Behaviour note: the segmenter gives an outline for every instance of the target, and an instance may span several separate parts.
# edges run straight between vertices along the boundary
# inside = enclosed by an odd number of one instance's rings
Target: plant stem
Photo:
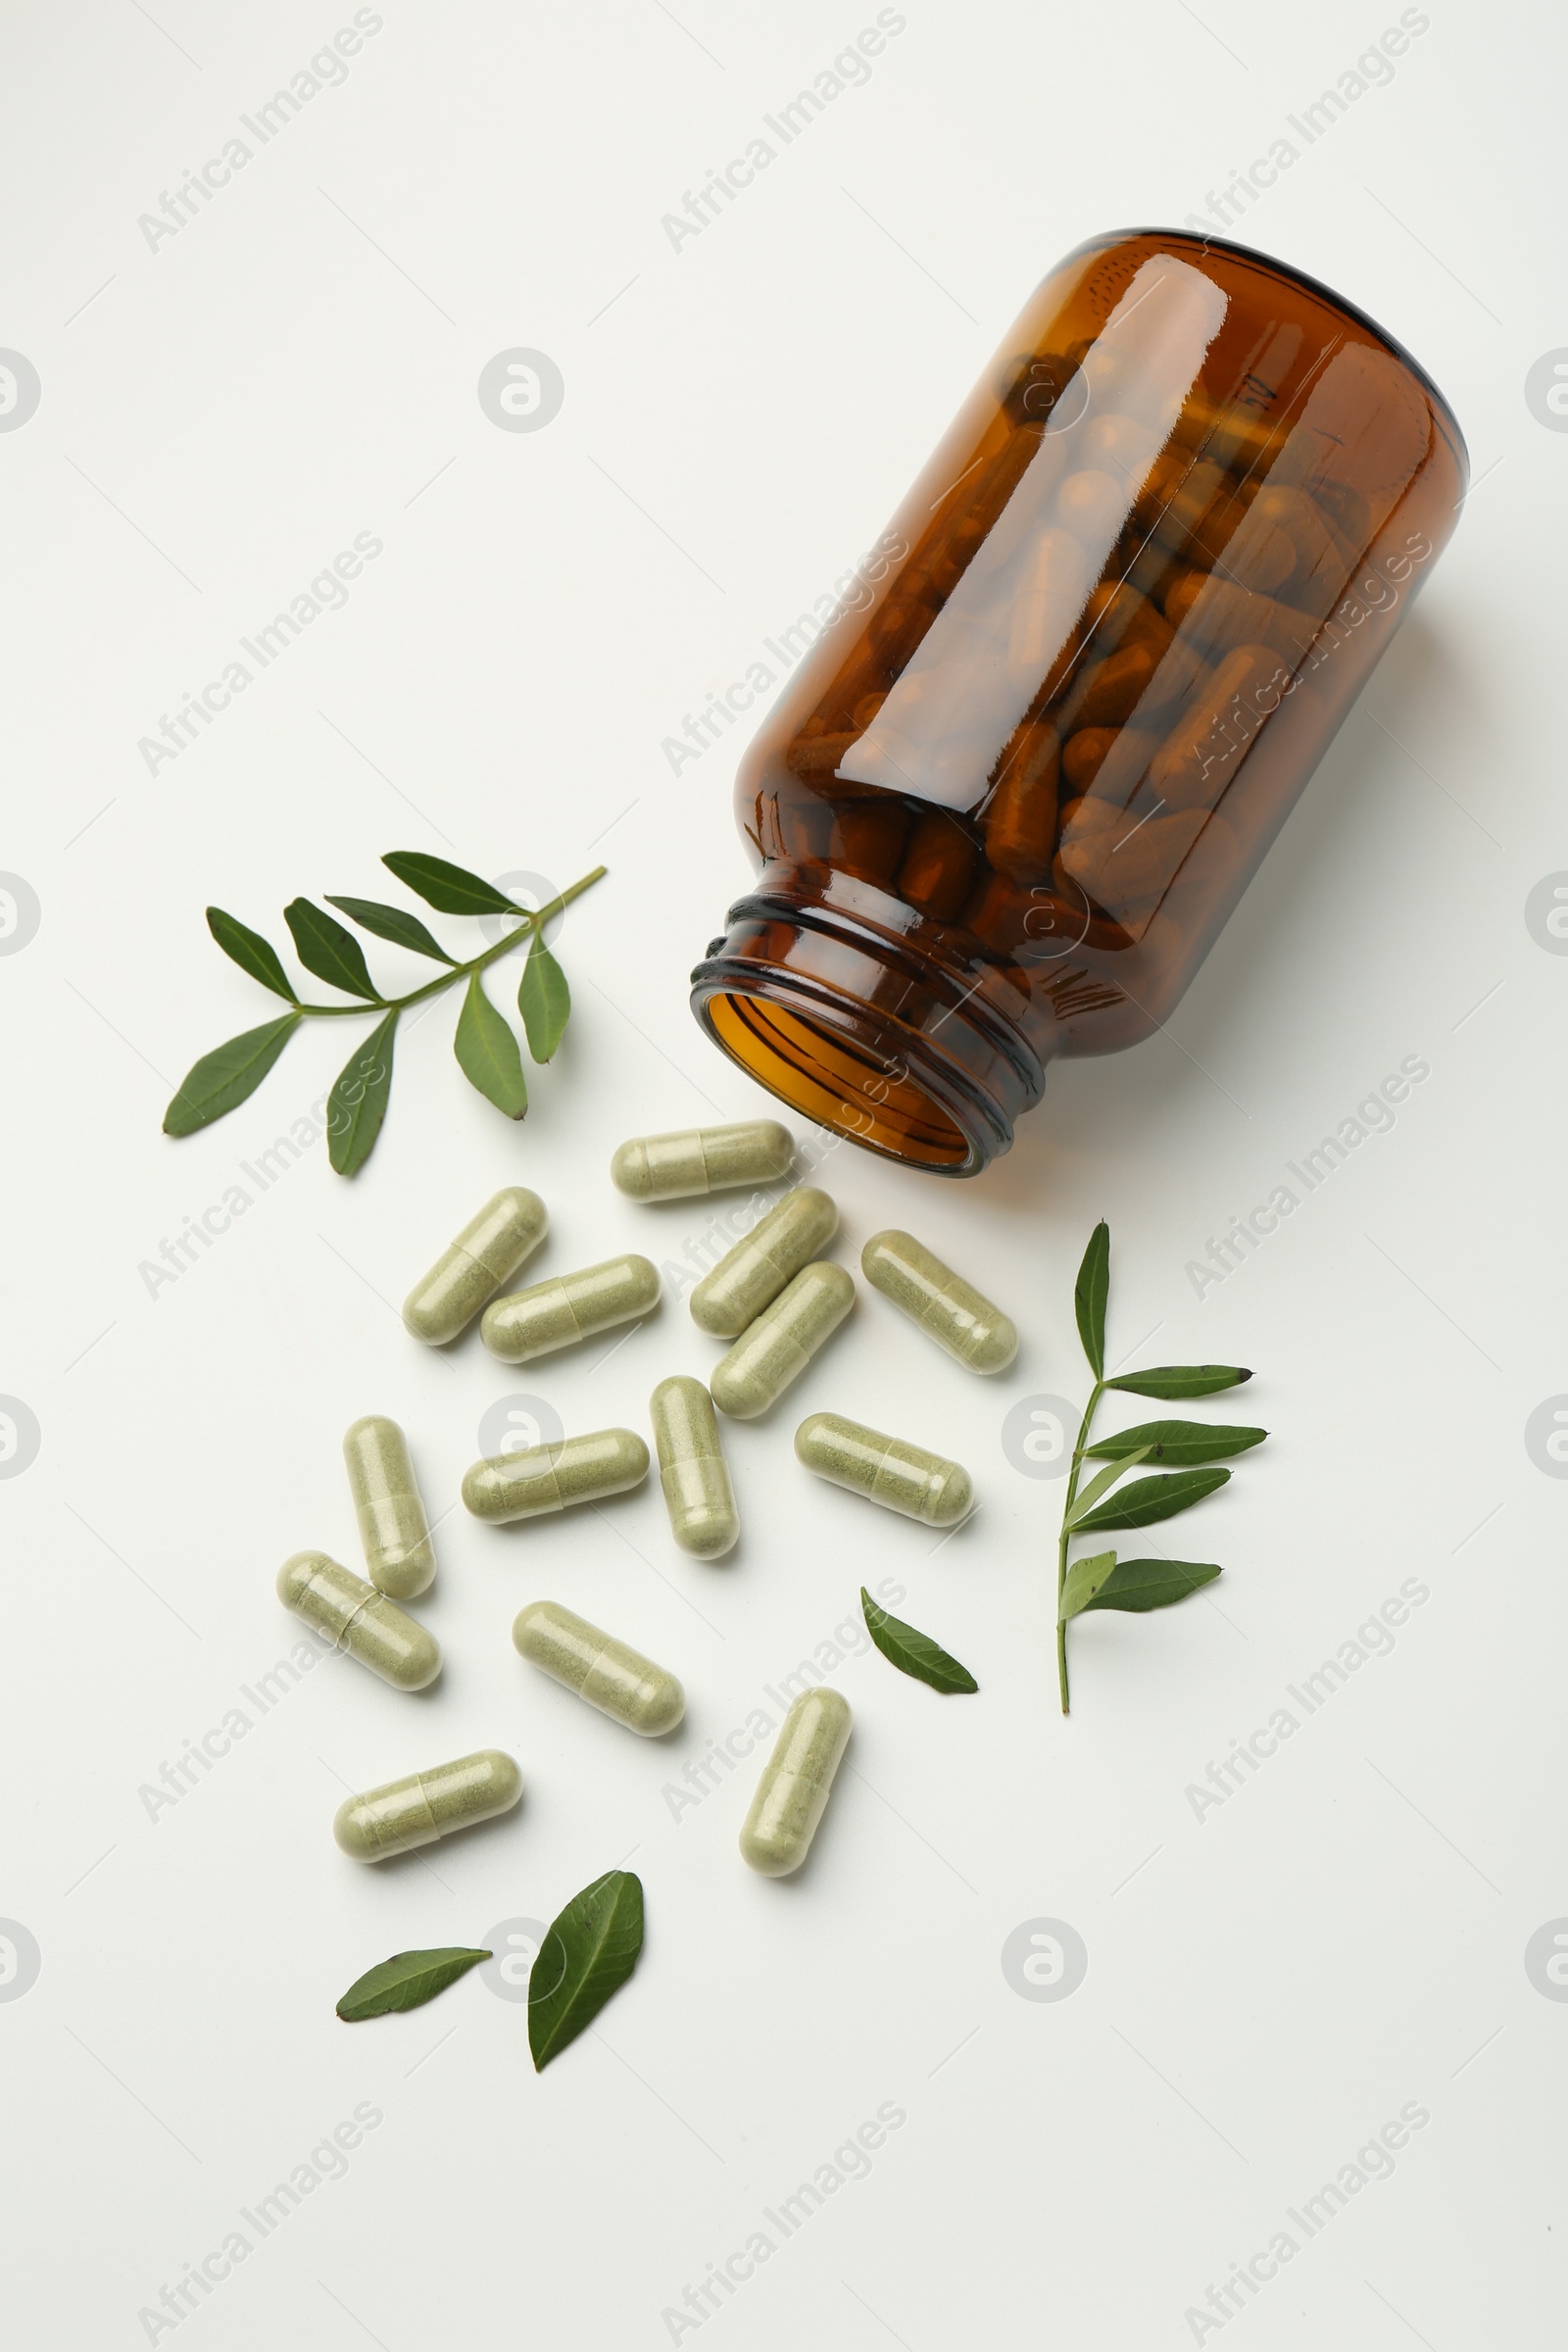
[[[1076,1498],[1081,1469],[1087,1446],[1093,1418],[1106,1384],[1097,1379],[1085,1409],[1071,1462],[1058,1544],[1056,1647],[1061,1710],[1065,1716],[1070,1710],[1069,1690],[1066,1650],[1066,1626],[1060,1615],[1067,1572],[1067,1557],[1071,1535],[1067,1522]]]
[[[557,898],[531,913],[517,909],[524,916],[518,927],[472,959],[451,966],[438,977],[399,998],[363,1000],[344,1005],[295,1003],[300,1014],[321,1017],[339,1017],[375,1010],[383,1012],[402,1009],[439,994],[460,979],[484,968],[507,954],[518,941],[542,931],[547,922],[609,871],[602,864],[566,888]]]

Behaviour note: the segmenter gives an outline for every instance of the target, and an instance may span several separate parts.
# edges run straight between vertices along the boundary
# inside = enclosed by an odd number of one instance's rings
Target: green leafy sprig
[[[166,1111],[163,1130],[175,1138],[197,1132],[238,1106],[256,1091],[304,1020],[376,1012],[382,1016],[338,1076],[328,1099],[329,1158],[334,1171],[352,1177],[368,1159],[380,1131],[389,1099],[397,1024],[404,1011],[466,981],[454,1043],[458,1062],[474,1087],[509,1117],[520,1120],[527,1108],[527,1089],[516,1036],[483,989],[481,973],[520,944],[530,943],[516,1000],[531,1058],[546,1064],[558,1048],[571,1008],[567,982],[543,937],[547,922],[607,872],[599,865],[536,911],[522,907],[481,877],[425,853],[391,853],[381,862],[437,912],[467,917],[507,913],[520,918],[515,928],[467,961],[454,957],[412,911],[369,900],[328,895],[327,902],[372,935],[446,966],[437,978],[397,998],[378,991],[354,933],[307,899],[297,898],[283,911],[299,961],[309,973],[356,1001],[345,1004],[302,1002],[273,945],[219,906],[206,909],[211,935],[232,961],[288,1004],[285,1014],[232,1039],[195,1062]]]
[[[1219,1565],[1155,1558],[1121,1560],[1110,1550],[1069,1562],[1069,1548],[1076,1536],[1144,1528],[1187,1511],[1229,1481],[1230,1470],[1208,1466],[1254,1446],[1268,1435],[1263,1429],[1174,1420],[1152,1421],[1090,1443],[1094,1415],[1107,1391],[1176,1401],[1212,1395],[1250,1380],[1250,1370],[1217,1365],[1168,1366],[1104,1377],[1105,1319],[1109,1286],[1109,1232],[1102,1220],[1091,1237],[1075,1285],[1075,1309],[1079,1335],[1095,1380],[1071,1459],[1058,1544],[1056,1650],[1062,1713],[1069,1711],[1066,1630],[1073,1617],[1098,1608],[1139,1613],[1173,1604],[1219,1576]],[[1170,1464],[1170,1474],[1141,1477],[1112,1494],[1116,1481],[1144,1462]],[[1079,1480],[1088,1459],[1106,1463],[1080,1490]]]

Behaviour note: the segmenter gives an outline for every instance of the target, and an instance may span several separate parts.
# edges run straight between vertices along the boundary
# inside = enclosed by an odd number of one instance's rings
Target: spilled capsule
[[[713,1370],[709,1383],[714,1404],[733,1418],[752,1418],[763,1412],[801,1373],[849,1313],[854,1303],[854,1284],[846,1270],[830,1261],[818,1261],[806,1267],[743,1333]]]
[[[965,1517],[973,1505],[973,1489],[969,1473],[957,1463],[836,1414],[823,1411],[809,1416],[797,1429],[794,1444],[798,1460],[820,1477],[894,1511],[933,1527],[953,1527]]]
[[[414,1691],[427,1687],[441,1674],[442,1654],[434,1636],[364,1580],[320,1551],[302,1551],[285,1562],[276,1579],[276,1593],[286,1607],[395,1688]]]
[[[481,1338],[491,1352],[507,1362],[523,1362],[643,1315],[657,1304],[661,1294],[660,1273],[645,1256],[626,1254],[547,1281],[493,1302],[482,1315]]]
[[[702,1383],[688,1376],[673,1376],[658,1384],[649,1401],[661,1471],[662,1487],[674,1540],[682,1549],[699,1558],[715,1559],[730,1551],[738,1539],[740,1525],[728,1467],[723,1453],[712,1399]]]
[[[1013,1321],[908,1233],[891,1228],[870,1237],[861,1252],[861,1267],[867,1281],[952,1355],[975,1373],[990,1374],[1005,1369],[1017,1354],[1018,1337]]]
[[[758,1120],[628,1140],[615,1151],[611,1163],[612,1181],[624,1196],[655,1201],[708,1194],[752,1182],[767,1183],[785,1175],[792,1162],[794,1144],[790,1133],[776,1120]]]
[[[648,1446],[636,1433],[618,1427],[544,1444],[474,1463],[463,1478],[462,1499],[472,1516],[498,1523],[539,1516],[634,1488],[646,1477],[650,1462]]]
[[[852,1729],[852,1710],[839,1692],[823,1686],[803,1690],[790,1708],[757,1788],[740,1835],[741,1855],[754,1870],[773,1878],[790,1874],[804,1862],[820,1821]]]
[[[838,1209],[829,1196],[813,1187],[798,1187],[786,1195],[695,1287],[688,1305],[693,1318],[702,1329],[717,1337],[736,1338],[782,1292],[792,1277],[829,1242],[838,1227]]]
[[[437,1570],[423,1503],[417,1489],[405,1434],[398,1424],[384,1416],[371,1415],[354,1422],[343,1439],[343,1450],[368,1570],[374,1588],[396,1599],[411,1598],[429,1589]]]
[[[342,1851],[356,1859],[373,1863],[416,1848],[514,1808],[522,1796],[521,1775],[515,1761],[503,1751],[487,1748],[350,1797],[339,1807],[332,1823],[334,1839]]]
[[[676,1727],[684,1715],[684,1692],[679,1680],[625,1643],[556,1602],[536,1601],[519,1612],[513,1625],[513,1642],[519,1654],[593,1707],[643,1737],[659,1737]]]
[[[441,1257],[410,1294],[402,1309],[405,1326],[413,1335],[430,1345],[443,1345],[457,1336],[539,1247],[548,1229],[548,1210],[537,1195],[523,1188],[507,1188],[493,1196],[458,1235]]]

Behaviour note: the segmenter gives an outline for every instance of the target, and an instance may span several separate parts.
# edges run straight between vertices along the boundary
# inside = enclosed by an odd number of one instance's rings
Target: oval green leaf
[[[1084,1350],[1097,1379],[1103,1378],[1104,1329],[1108,1293],[1109,1242],[1108,1225],[1102,1219],[1093,1232],[1078,1273],[1075,1289],[1075,1309],[1077,1324]]]
[[[1174,1604],[1221,1575],[1220,1566],[1159,1559],[1146,1559],[1118,1562],[1113,1551],[1075,1562],[1067,1577],[1063,1594],[1060,1622],[1087,1611],[1103,1609],[1140,1613]]]
[[[373,935],[449,965],[457,961],[442,949],[419,918],[405,910],[381,903],[324,893],[329,905],[337,907]]]
[[[541,935],[536,934],[523,967],[518,992],[518,1005],[532,1058],[541,1064],[549,1062],[558,1047],[570,1013],[570,997],[564,974]]]
[[[368,1157],[382,1126],[389,1097],[398,1012],[395,1008],[381,1021],[351,1057],[334,1084],[329,1097],[327,1126],[330,1164],[337,1173],[353,1177]]]
[[[521,1120],[527,1110],[527,1093],[517,1042],[508,1023],[484,994],[479,973],[471,974],[453,1042],[457,1059],[473,1086],[509,1117]]]
[[[644,1892],[637,1875],[616,1869],[601,1877],[572,1898],[547,1931],[529,1976],[528,2038],[536,2072],[540,2072],[586,2029],[634,1969],[644,1941]]]
[[[1172,1475],[1140,1479],[1077,1523],[1078,1533],[1131,1529],[1153,1524],[1191,1508],[1228,1481],[1232,1473],[1222,1468],[1180,1471]]]
[[[1209,1395],[1249,1381],[1252,1376],[1250,1369],[1213,1365],[1158,1367],[1120,1376],[1105,1383],[1105,1388],[1162,1399],[1177,1400]]]
[[[1140,1448],[1127,1457],[1114,1460],[1109,1467],[1094,1476],[1078,1494],[1064,1516],[1063,1526],[1071,1531],[1082,1523],[1102,1494],[1144,1455],[1148,1448]]]
[[[220,907],[210,906],[206,910],[206,919],[212,936],[220,948],[241,969],[291,1004],[299,1001],[275,951],[268,941]]]
[[[926,1635],[880,1609],[863,1586],[859,1592],[866,1628],[875,1646],[899,1671],[944,1694],[971,1694],[980,1688],[968,1670]]]
[[[1085,1449],[1088,1456],[1103,1459],[1120,1459],[1142,1452],[1156,1461],[1171,1466],[1204,1463],[1240,1453],[1264,1441],[1268,1433],[1259,1428],[1168,1420],[1146,1423],[1105,1437]]]
[[[368,973],[363,951],[356,939],[341,924],[302,897],[292,902],[283,911],[302,964],[317,977],[345,992],[375,1003],[380,996]]]
[[[479,1963],[493,1956],[488,1950],[465,1947],[439,1947],[396,1954],[363,1974],[336,2003],[336,2015],[345,2022],[360,2022],[386,2014],[413,2010],[429,2001]]]
[[[484,879],[445,859],[423,853],[393,853],[383,856],[381,862],[412,890],[440,912],[474,915],[494,912],[525,914],[528,910],[519,907]]]
[[[252,1095],[274,1064],[303,1016],[297,1010],[238,1036],[202,1057],[190,1070],[165,1112],[163,1132],[177,1137],[191,1134],[220,1118]]]

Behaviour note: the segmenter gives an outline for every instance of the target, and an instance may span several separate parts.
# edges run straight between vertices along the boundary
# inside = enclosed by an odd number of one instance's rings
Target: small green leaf
[[[1177,1400],[1209,1395],[1246,1382],[1252,1377],[1250,1370],[1217,1365],[1160,1367],[1122,1375],[1105,1383],[1106,1388],[1160,1399]]]
[[[1088,1605],[1089,1596],[1099,1590],[1116,1566],[1116,1553],[1112,1550],[1078,1559],[1069,1569],[1063,1587],[1058,1611],[1058,1625],[1064,1624]]]
[[[879,1608],[862,1586],[860,1595],[865,1624],[874,1645],[899,1671],[925,1684],[942,1694],[970,1694],[980,1688],[969,1671],[927,1636]]]
[[[536,2072],[540,2072],[585,2029],[634,1970],[644,1939],[643,1888],[636,1874],[613,1869],[575,1895],[547,1930],[529,1977],[529,2041]]]
[[[1220,1566],[1157,1559],[1140,1559],[1118,1563],[1114,1551],[1076,1561],[1066,1579],[1059,1621],[1093,1610],[1103,1609],[1140,1613],[1174,1604],[1221,1575]]]
[[[198,1060],[188,1073],[165,1112],[163,1132],[177,1137],[191,1134],[220,1118],[250,1097],[272,1067],[303,1016],[297,1010],[234,1038]]]
[[[268,941],[220,907],[210,906],[205,910],[208,927],[218,945],[243,970],[291,1004],[299,1001],[275,951]]]
[[[518,991],[518,1004],[530,1054],[536,1062],[548,1064],[558,1047],[571,1010],[567,981],[540,933],[536,934],[524,964]]]
[[[462,1068],[474,1087],[509,1117],[521,1120],[527,1109],[527,1092],[516,1039],[505,1019],[489,1001],[482,988],[479,972],[471,974],[455,1035],[454,1051]]]
[[[1127,1458],[1114,1460],[1108,1468],[1097,1474],[1076,1497],[1063,1522],[1064,1528],[1072,1530],[1082,1523],[1102,1494],[1150,1449],[1143,1447]]]
[[[425,925],[416,917],[407,911],[381,903],[324,893],[328,904],[337,907],[372,934],[423,956],[453,966],[456,961],[435,940]]]
[[[1093,1232],[1078,1273],[1075,1289],[1075,1308],[1077,1324],[1084,1350],[1097,1379],[1103,1379],[1104,1334],[1109,1273],[1109,1226],[1102,1219]]]
[[[394,1041],[399,1012],[395,1008],[380,1022],[351,1057],[334,1084],[329,1097],[327,1124],[330,1165],[341,1175],[354,1176],[371,1153],[385,1115],[392,1077]]]
[[[404,2012],[424,2005],[477,1964],[492,1957],[488,1950],[465,1947],[440,1947],[396,1954],[361,1976],[336,2004],[336,2015],[345,2022],[360,2022],[393,2012]]]
[[[1173,1475],[1141,1479],[1077,1523],[1079,1533],[1130,1529],[1154,1524],[1192,1507],[1227,1482],[1232,1474],[1226,1469],[1184,1470]]]
[[[317,977],[349,994],[375,1002],[380,995],[370,978],[361,947],[350,932],[304,898],[296,899],[283,910],[302,964]]]
[[[1268,1433],[1258,1428],[1167,1420],[1147,1423],[1103,1438],[1085,1449],[1087,1456],[1111,1460],[1142,1453],[1169,1466],[1204,1463],[1239,1453],[1264,1441]]]
[[[519,907],[482,878],[438,857],[423,853],[390,853],[380,861],[411,889],[440,912],[474,915],[495,912],[524,914],[529,910]]]

